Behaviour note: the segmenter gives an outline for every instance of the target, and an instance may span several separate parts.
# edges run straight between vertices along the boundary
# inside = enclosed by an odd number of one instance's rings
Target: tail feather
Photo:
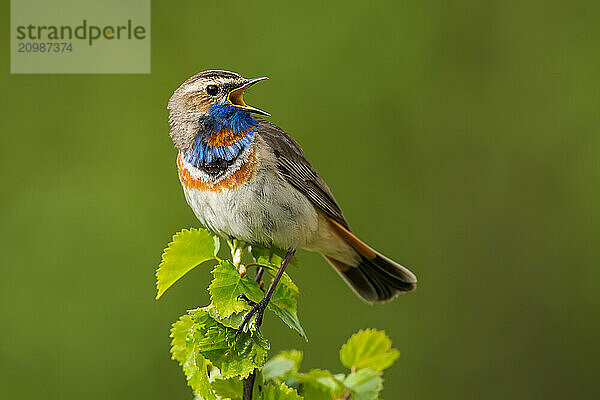
[[[413,291],[416,287],[417,279],[411,271],[372,249],[348,230],[336,222],[332,221],[334,228],[356,252],[360,256],[358,262],[354,265],[349,265],[327,256],[326,259],[337,269],[340,274],[359,296],[368,302],[382,302],[390,300],[402,292]]]

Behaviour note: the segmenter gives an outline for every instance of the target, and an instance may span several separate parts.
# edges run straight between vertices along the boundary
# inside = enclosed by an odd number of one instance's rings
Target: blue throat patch
[[[219,159],[230,161],[237,157],[241,151],[252,143],[258,123],[251,115],[250,113],[234,106],[221,104],[216,104],[209,107],[209,113],[204,119],[204,129],[199,133],[191,147],[185,152],[184,157],[187,162],[197,167],[205,163],[210,163]],[[223,134],[242,135],[240,134],[247,133],[231,145],[214,147],[209,144],[211,139]]]

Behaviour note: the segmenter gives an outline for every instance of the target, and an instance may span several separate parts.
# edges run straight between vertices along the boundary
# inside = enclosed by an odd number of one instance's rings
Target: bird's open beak
[[[270,114],[260,109],[249,106],[244,102],[243,97],[244,91],[251,86],[260,81],[268,79],[268,77],[259,77],[261,78],[250,79],[240,86],[230,91],[228,95],[228,99],[231,104],[235,106],[250,112],[266,116],[270,116]]]

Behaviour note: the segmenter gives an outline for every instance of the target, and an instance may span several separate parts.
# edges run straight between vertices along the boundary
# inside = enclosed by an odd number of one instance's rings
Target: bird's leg
[[[283,260],[279,269],[267,291],[263,299],[257,303],[253,302],[244,295],[240,295],[239,298],[244,300],[253,307],[251,309],[246,315],[240,326],[237,330],[236,335],[242,332],[245,326],[247,326],[253,315],[256,314],[256,320],[255,324],[257,332],[262,324],[262,322],[264,313],[278,283],[283,275],[284,272],[291,259],[295,253],[295,249],[288,249],[285,257]]]

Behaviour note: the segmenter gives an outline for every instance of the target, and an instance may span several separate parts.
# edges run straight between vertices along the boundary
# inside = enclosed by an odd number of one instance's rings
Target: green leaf
[[[201,308],[210,314],[209,315],[217,321],[225,326],[230,328],[237,329],[241,324],[245,316],[245,313],[232,314],[232,315],[226,318],[222,318],[219,314],[214,304],[209,304],[211,305]]]
[[[298,287],[293,282],[287,273],[283,273],[280,281],[274,293],[268,308],[277,314],[285,323],[300,334],[303,338],[307,339],[305,333],[300,325],[297,315],[297,304],[296,297],[299,293]],[[259,247],[253,247],[252,250],[256,263],[264,267],[268,275],[273,278],[279,269],[282,258],[266,249]]]
[[[206,310],[196,309],[189,312],[195,327],[193,340],[199,353],[219,369],[223,378],[238,376],[245,378],[256,368],[261,369],[265,362],[268,350],[270,346],[268,341],[258,332],[242,332],[236,336],[236,330],[220,323],[212,317]]]
[[[270,347],[269,342],[260,333],[256,332],[251,335],[247,333],[240,333],[234,347],[229,354],[227,354],[217,360],[220,366],[221,371],[224,376],[241,376],[245,378],[252,372],[254,368],[262,368],[266,360],[267,354]]]
[[[288,274],[284,272],[280,280],[279,285],[282,285],[286,287],[296,296],[299,294],[299,290],[297,286],[293,282]],[[275,266],[271,265],[270,266],[262,265],[264,267],[267,274],[272,280],[279,270],[279,266]]]
[[[185,274],[198,265],[206,261],[213,260],[219,260],[216,256],[219,250],[220,244],[218,237],[211,234],[206,230],[193,228],[188,230],[183,230],[173,236],[173,240],[163,252],[162,259],[156,274],[157,278],[157,286],[158,292],[156,298],[160,298],[164,292]]]
[[[320,400],[338,398],[344,390],[341,384],[330,372],[325,370],[314,369],[306,373],[296,375],[296,379],[303,384],[303,396],[307,399],[311,399]]]
[[[301,351],[295,350],[289,350],[285,351],[281,351],[276,357],[279,357],[288,359],[293,361],[294,363],[293,372],[297,372],[299,369],[303,359],[303,354]]]
[[[226,260],[219,263],[212,271],[214,278],[209,287],[212,303],[207,310],[211,316],[226,326],[236,328],[241,324],[246,311],[250,311],[250,306],[244,301],[238,298],[239,294],[244,294],[253,301],[258,302],[264,297],[258,283],[247,275],[242,278],[233,264]],[[285,324],[296,331],[307,341],[306,335],[298,319],[296,295],[298,289],[288,276],[288,285],[282,284],[278,285],[269,303],[268,308],[281,318]]]
[[[230,261],[226,260],[220,262],[212,271],[214,278],[209,287],[212,302],[220,318],[227,318],[234,314],[249,310],[250,306],[244,301],[238,298],[239,294],[244,294],[253,301],[258,302],[263,298],[263,293],[257,283],[247,275],[242,278],[234,265]]]
[[[262,391],[264,387],[264,377],[260,369],[256,374],[253,391],[252,398],[252,399],[256,399],[260,400],[262,396]]]
[[[376,371],[381,371],[392,365],[395,360],[399,357],[399,351],[391,348],[391,340],[386,336],[385,332],[373,329],[366,330],[362,330],[352,336],[342,347],[340,351],[340,357],[342,364],[348,368],[358,369],[363,368],[369,368]]]
[[[206,400],[216,400],[216,397],[212,389],[207,372],[208,364],[206,360],[198,352],[194,351],[191,357],[193,357],[194,361],[189,360],[183,367],[184,372],[188,377],[188,383],[192,388],[192,389]]]
[[[273,359],[266,362],[263,368],[263,372],[265,379],[271,379],[282,376],[293,370],[294,364],[292,360],[281,358],[278,359]]]
[[[297,315],[297,303],[296,296],[288,286],[282,285],[278,285],[275,290],[271,299],[267,307],[283,320],[283,322],[296,332],[307,341],[308,341],[307,337],[301,325]]]
[[[280,267],[286,252],[278,249],[269,249],[261,247],[253,246],[252,245],[251,250],[252,255],[255,260],[255,263],[265,268],[265,271],[272,277],[274,277]],[[292,281],[288,274],[284,272],[280,281],[280,283],[290,288],[296,295],[299,294],[298,288]],[[294,265],[297,266],[297,260],[295,255],[290,261],[290,265]],[[276,252],[282,252],[281,256]]]
[[[271,382],[265,385],[261,396],[262,400],[302,400],[304,397],[299,396],[297,392],[292,388],[288,387],[285,383],[281,382],[277,383]]]
[[[181,316],[179,320],[173,324],[171,331],[172,342],[171,343],[171,348],[172,358],[181,364],[186,360],[191,348],[188,348],[188,343],[191,343],[191,337],[193,333],[193,326],[194,324],[190,315],[186,314]]]
[[[196,351],[196,347],[192,339],[194,331],[194,323],[189,315],[184,315],[172,326],[171,335],[173,338],[171,351],[173,359],[177,360],[182,367],[187,379],[188,385],[199,395],[206,400],[216,400],[216,396],[212,390],[207,371],[207,364],[205,359]]]
[[[297,316],[297,302],[296,297],[299,293],[298,287],[292,281],[288,274],[284,273],[269,303],[268,308],[281,318],[283,322],[305,339],[308,340]],[[272,278],[276,275],[285,256],[285,252],[278,249],[269,249],[258,246],[252,246],[251,251],[256,263],[264,268],[268,275]],[[292,261],[296,260],[292,257]]]
[[[302,388],[302,395],[305,399],[316,400],[329,400],[341,398],[337,396],[324,386],[310,382],[306,384]]]
[[[267,248],[255,245],[251,246],[251,253],[255,259],[257,263],[261,265],[274,266],[278,269],[286,255],[287,251],[277,248]],[[298,262],[297,257],[295,254],[290,261],[289,265],[296,267],[298,267]]]
[[[283,351],[265,363],[262,371],[265,379],[271,379],[283,376],[289,373],[295,373],[298,371],[303,356],[301,351],[294,350],[289,351]]]
[[[368,368],[364,368],[352,373],[348,375],[344,381],[344,385],[352,394],[352,399],[357,400],[377,400],[379,392],[383,389],[383,380],[381,377],[382,373],[379,371],[375,371]]]
[[[230,378],[228,379],[215,379],[212,383],[212,387],[215,393],[221,398],[226,399],[237,400],[241,400],[243,391],[243,385],[241,380],[237,378]]]

